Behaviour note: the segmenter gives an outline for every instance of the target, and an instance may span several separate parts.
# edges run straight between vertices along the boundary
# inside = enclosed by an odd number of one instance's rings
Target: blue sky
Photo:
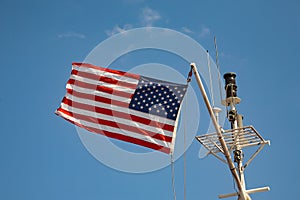
[[[133,174],[116,171],[102,164],[89,154],[81,142],[74,126],[54,114],[65,92],[65,84],[69,76],[72,61],[81,62],[96,45],[113,35],[134,28],[149,26],[154,26],[172,29],[186,34],[198,42],[214,56],[213,35],[217,36],[221,74],[232,70],[238,74],[238,95],[243,99],[238,109],[245,117],[244,124],[253,124],[265,138],[271,140],[271,146],[264,149],[253,162],[246,171],[247,187],[252,188],[268,185],[272,188],[270,192],[256,194],[252,196],[255,200],[276,199],[295,199],[300,184],[298,166],[300,162],[297,145],[300,138],[297,122],[300,110],[299,77],[299,14],[300,3],[296,0],[284,1],[213,1],[149,1],[145,0],[77,1],[66,0],[58,1],[35,0],[23,1],[0,0],[0,15],[1,35],[0,39],[1,79],[0,107],[1,111],[0,174],[0,199],[16,200],[27,199],[33,200],[38,199],[85,199],[89,200],[104,199],[172,199],[171,168],[167,167],[158,171],[144,174]],[[187,199],[217,199],[217,194],[234,192],[233,181],[226,166],[211,156],[201,159],[197,158],[201,145],[194,140],[187,152]],[[177,199],[183,199],[183,159],[179,158],[175,164],[175,179]],[[206,133],[208,121],[206,110],[201,106],[201,123],[197,134]],[[118,70],[129,70],[131,64],[136,62],[134,56],[122,62],[125,66],[118,66]],[[183,74],[187,73],[187,69],[177,68]],[[192,86],[197,90],[194,79]]]

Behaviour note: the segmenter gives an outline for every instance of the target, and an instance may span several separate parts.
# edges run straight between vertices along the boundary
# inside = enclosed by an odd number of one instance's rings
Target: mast
[[[237,95],[236,74],[232,72],[224,74],[225,84],[226,99],[222,103],[224,106],[229,107],[229,111],[227,108],[228,114],[227,112],[227,117],[231,124],[231,129],[237,131],[234,131],[232,136],[234,139],[235,144],[233,147],[234,161],[237,165],[236,168],[238,172],[239,178],[239,180],[241,187],[240,193],[244,194],[239,196],[238,200],[251,200],[250,196],[245,192],[246,188],[245,183],[243,160],[244,154],[243,156],[243,151],[240,145],[240,139],[242,139],[240,135],[241,135],[239,130],[236,129],[241,128],[243,128],[243,116],[239,114],[238,114],[237,110],[236,105],[240,103],[241,99],[237,97]]]
[[[227,107],[227,117],[231,125],[231,129],[225,131],[218,123],[216,116],[219,111],[213,110],[209,101],[201,80],[195,63],[191,63],[191,66],[194,73],[205,103],[212,121],[215,128],[216,132],[195,137],[208,151],[208,153],[213,155],[226,164],[227,164],[230,170],[238,189],[238,192],[224,195],[219,195],[219,198],[225,198],[234,196],[238,196],[238,200],[251,200],[249,194],[271,190],[267,187],[248,190],[246,188],[244,173],[245,169],[266,144],[270,144],[270,141],[265,141],[261,136],[254,128],[253,126],[243,126],[243,116],[237,113],[236,105],[240,103],[241,99],[237,97],[236,73],[227,73],[224,75],[225,83],[226,99],[221,102]],[[258,148],[254,154],[249,158],[245,165],[243,165],[244,155],[243,148],[250,147],[256,147]],[[234,159],[232,160],[231,153]],[[219,155],[221,153],[223,157]]]

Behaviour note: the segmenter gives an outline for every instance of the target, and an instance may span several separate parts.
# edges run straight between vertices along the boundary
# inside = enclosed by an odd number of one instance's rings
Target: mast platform
[[[263,138],[253,126],[245,126],[241,128],[232,129],[228,130],[222,130],[222,135],[224,139],[228,149],[230,152],[234,150],[237,145],[241,148],[252,147],[258,147],[257,151],[251,156],[244,166],[244,168],[248,166],[252,160],[253,160],[266,144],[270,145],[270,141]],[[222,155],[224,152],[221,146],[218,136],[216,132],[212,133],[210,133],[198,136],[196,136],[196,139],[208,150],[207,155],[212,154],[225,163],[227,163],[227,162],[224,158],[220,156],[220,152]]]

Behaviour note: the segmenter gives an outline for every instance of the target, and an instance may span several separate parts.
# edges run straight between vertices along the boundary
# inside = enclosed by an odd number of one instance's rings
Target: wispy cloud
[[[210,31],[211,32],[209,28],[203,25],[202,25],[199,35],[201,38],[205,37],[210,35]]]
[[[72,38],[72,37],[74,38],[85,39],[86,37],[84,34],[75,32],[74,31],[70,31],[68,32],[59,34],[59,35],[56,36],[59,38]]]
[[[193,33],[195,32],[190,29],[186,27],[182,27],[181,30],[186,33],[190,33],[188,34]]]
[[[153,25],[153,23],[161,19],[161,16],[158,11],[152,9],[148,7],[147,7],[143,9],[141,13],[141,22],[143,26],[147,26],[148,27]]]
[[[107,36],[111,36],[116,34],[118,33],[122,33],[128,30],[133,28],[134,27],[130,24],[126,24],[122,27],[118,26],[120,25],[115,25],[112,30],[106,30],[105,32]]]

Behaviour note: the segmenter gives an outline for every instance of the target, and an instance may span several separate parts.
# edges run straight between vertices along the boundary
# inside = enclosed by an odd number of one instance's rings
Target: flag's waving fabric
[[[91,132],[104,135],[108,137],[136,144],[166,153],[169,153],[173,151],[175,139],[177,122],[180,106],[188,86],[159,80],[138,75],[100,67],[84,63],[73,63],[71,74],[66,86],[66,94],[63,99],[59,108],[56,110],[56,114],[76,125],[81,127]]]

